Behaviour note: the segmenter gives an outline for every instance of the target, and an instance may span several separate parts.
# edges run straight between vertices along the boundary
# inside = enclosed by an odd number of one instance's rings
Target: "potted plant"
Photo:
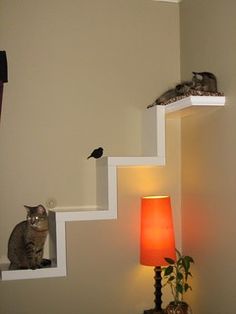
[[[183,296],[187,291],[192,289],[188,282],[189,277],[193,277],[190,271],[191,265],[194,261],[192,257],[183,255],[176,249],[177,257],[176,261],[170,258],[166,257],[165,259],[168,264],[164,269],[164,273],[163,277],[165,281],[165,285],[169,285],[171,289],[172,294],[174,298],[174,301],[170,302],[166,309],[166,314],[186,314],[191,313],[191,310],[187,303],[183,301]]]

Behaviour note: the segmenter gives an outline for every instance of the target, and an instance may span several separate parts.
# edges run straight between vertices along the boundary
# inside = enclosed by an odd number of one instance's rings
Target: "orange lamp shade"
[[[143,197],[141,201],[141,228],[140,251],[140,263],[144,265],[153,266],[166,266],[167,264],[164,258],[167,257],[171,258],[175,260],[176,259],[175,248],[174,231],[173,226],[171,204],[169,196],[151,196],[147,197]]]

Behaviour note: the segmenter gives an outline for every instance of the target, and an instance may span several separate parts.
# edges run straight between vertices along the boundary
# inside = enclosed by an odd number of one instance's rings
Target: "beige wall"
[[[9,66],[9,81],[5,89],[0,135],[0,257],[6,255],[8,237],[13,226],[24,217],[23,204],[44,203],[51,197],[56,198],[58,205],[63,206],[90,205],[95,203],[95,173],[94,162],[85,160],[89,151],[100,144],[104,146],[106,155],[139,155],[141,148],[141,115],[146,106],[167,88],[179,81],[180,74],[179,41],[179,6],[144,0],[84,0],[72,1],[0,0],[0,26],[1,50],[7,50]],[[180,181],[180,142],[178,121],[169,121],[167,128],[167,157],[168,163],[166,168],[136,168],[119,170],[119,219],[112,221],[67,223],[67,242],[68,276],[64,278],[0,282],[0,314],[48,313],[52,314],[131,313],[141,313],[143,309],[151,307],[153,302],[153,270],[140,266],[138,261],[139,203],[141,195],[156,193],[169,193],[172,197],[177,227],[179,227]]]
[[[213,0],[184,0],[181,5],[180,15],[181,27],[181,64],[182,78],[191,78],[191,71],[211,71],[218,77],[219,89],[225,93],[227,100],[225,108],[202,115],[184,119],[182,123],[182,181],[183,223],[183,243],[184,251],[194,256],[196,263],[194,274],[193,292],[191,296],[191,302],[195,313],[202,314],[232,314],[236,312],[235,298],[236,294],[235,290],[236,278],[235,270],[236,260],[236,252],[235,248],[236,230],[235,226],[236,216],[235,206],[236,198],[235,188],[236,184],[235,166],[236,154],[236,131],[235,127],[236,107],[236,60],[235,56],[236,46],[236,38],[235,34],[236,24],[235,14],[236,10],[236,3],[232,0],[227,1]]]

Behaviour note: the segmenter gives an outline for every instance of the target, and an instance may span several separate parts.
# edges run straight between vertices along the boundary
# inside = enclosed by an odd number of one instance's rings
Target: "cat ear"
[[[24,205],[25,208],[28,214],[30,211],[30,207],[26,205]]]
[[[43,205],[39,204],[41,205],[38,205],[37,210],[39,214],[45,214],[46,212],[46,210]]]

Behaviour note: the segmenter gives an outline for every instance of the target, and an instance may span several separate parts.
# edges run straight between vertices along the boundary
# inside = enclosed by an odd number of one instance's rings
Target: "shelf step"
[[[225,96],[190,96],[169,104],[165,106],[165,111],[167,115],[167,117],[171,115],[172,116],[178,116],[182,117],[199,112],[199,110],[203,110],[221,106],[224,106],[226,100]]]
[[[3,264],[5,265],[1,265],[1,280],[6,281],[15,280],[30,279],[45,278],[58,277],[62,277],[63,275],[58,267],[53,267],[41,269],[31,270],[30,269],[24,270],[8,270],[8,268],[9,264]]]

